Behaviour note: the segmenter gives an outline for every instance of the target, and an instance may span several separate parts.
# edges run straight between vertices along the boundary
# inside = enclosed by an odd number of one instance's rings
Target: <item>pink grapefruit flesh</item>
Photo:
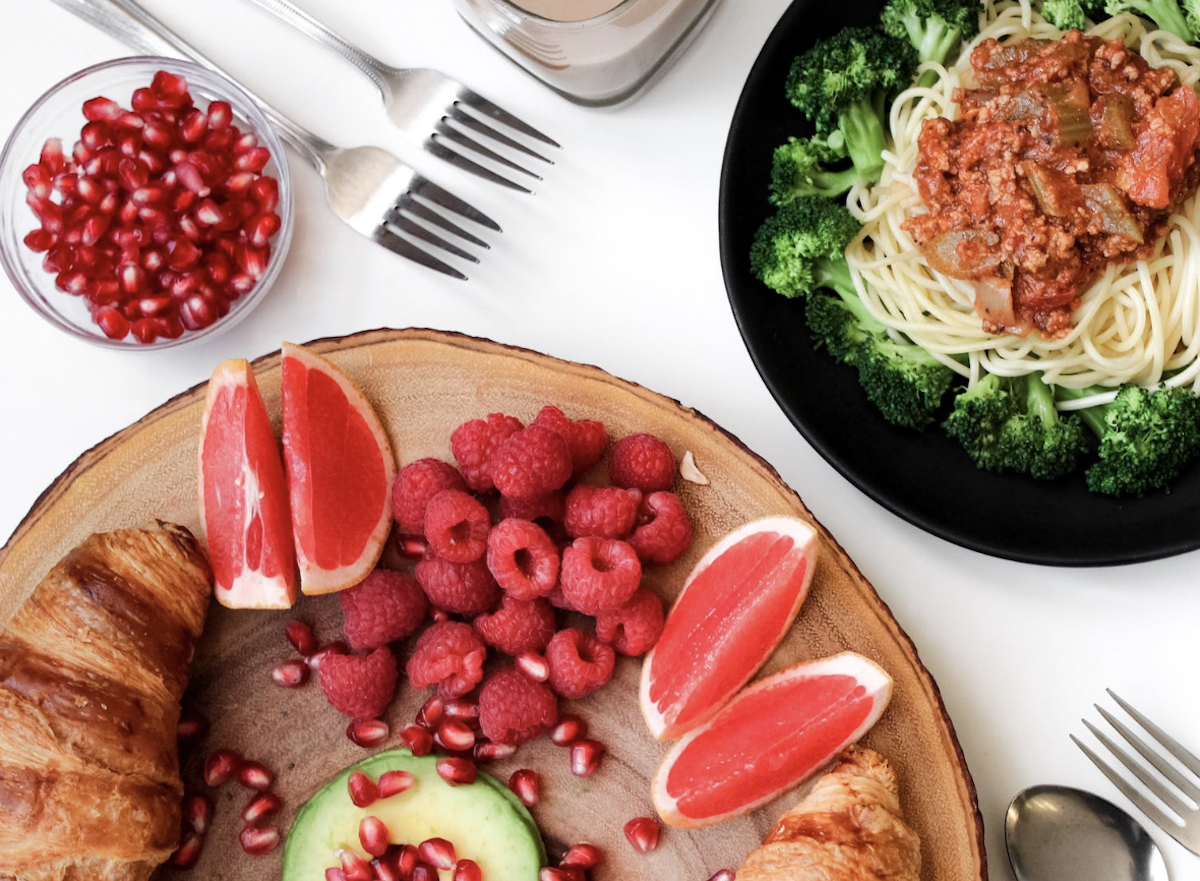
[[[381,555],[391,527],[390,490],[395,474],[395,459],[390,443],[374,408],[352,381],[333,363],[294,344],[282,344],[283,444],[292,514],[292,525],[303,593],[318,594],[341,590],[357,584],[371,572]]]
[[[223,605],[234,608],[289,608],[297,598],[296,568],[287,488],[279,447],[250,364],[244,360],[228,360],[217,366],[208,384],[198,455],[199,506],[215,580],[215,596]]]
[[[714,824],[757,808],[808,778],[866,733],[882,713],[891,697],[892,680],[882,668],[860,655],[848,652],[788,668],[749,686],[713,718],[678,741],[666,755],[652,783],[652,799],[662,819],[670,825],[693,828]]]
[[[669,614],[659,640],[646,657],[642,669],[640,700],[643,716],[656,739],[675,739],[713,716],[755,674],[791,626],[807,594],[817,549],[815,529],[800,519],[773,516],[748,523],[726,535],[697,562]]]

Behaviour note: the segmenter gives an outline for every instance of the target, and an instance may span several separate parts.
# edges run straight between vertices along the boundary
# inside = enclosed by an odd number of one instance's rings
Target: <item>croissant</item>
[[[182,790],[175,736],[194,642],[201,632],[211,591],[211,571],[192,533],[182,527],[159,522],[154,528],[120,530],[91,536],[56,564],[0,632],[0,880],[15,881],[145,881],[179,844]]]
[[[751,853],[735,874],[738,881],[918,881],[921,861],[919,836],[903,822],[894,772],[885,758],[873,750],[851,746],[839,758],[834,767],[822,776],[804,799],[782,816],[760,847]]]

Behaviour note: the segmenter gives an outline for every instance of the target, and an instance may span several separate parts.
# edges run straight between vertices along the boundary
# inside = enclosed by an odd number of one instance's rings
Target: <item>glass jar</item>
[[[611,106],[630,99],[640,92],[682,52],[705,23],[720,0],[454,0],[461,16],[496,48],[566,98],[586,106]]]

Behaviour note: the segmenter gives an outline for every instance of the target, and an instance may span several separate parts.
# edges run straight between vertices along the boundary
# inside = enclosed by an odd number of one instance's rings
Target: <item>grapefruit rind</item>
[[[751,521],[725,535],[699,559],[685,580],[684,586],[668,614],[663,633],[644,659],[639,690],[639,702],[644,719],[653,736],[659,740],[674,740],[713,717],[762,666],[789,630],[807,596],[817,558],[818,534],[810,523],[793,517],[775,516]],[[793,553],[799,554],[805,566],[800,581],[790,585],[794,592],[793,600],[776,622],[767,622],[756,616],[744,616],[743,622],[761,633],[765,641],[754,655],[736,659],[724,658],[719,664],[696,653],[692,641],[682,635],[674,641],[671,620],[690,604],[697,603],[705,610],[712,605],[691,588],[697,583],[699,575],[709,569],[718,558],[750,536],[769,533],[792,537],[794,544]],[[683,720],[679,718],[686,696],[677,696],[674,704],[656,700],[650,695],[656,672],[655,661],[662,656],[668,660],[663,663],[694,663],[696,678],[733,669],[730,662],[735,660],[742,670],[729,681],[728,686],[707,708]],[[717,627],[729,623],[717,618],[707,621]]]
[[[318,371],[335,382],[353,411],[359,415],[376,442],[382,462],[383,474],[378,517],[367,535],[358,556],[335,567],[322,567],[310,554],[308,544],[314,538],[304,534],[302,523],[311,523],[312,492],[303,476],[310,472],[293,443],[297,428],[294,418],[289,422],[289,387],[285,379],[283,387],[284,409],[284,454],[292,506],[296,556],[300,574],[300,590],[307,595],[324,594],[343,590],[361,582],[375,567],[383,553],[392,525],[390,494],[396,472],[395,457],[389,438],[372,404],[350,378],[334,363],[296,344],[284,342],[281,347],[284,368],[290,358],[308,371]]]
[[[676,742],[664,757],[651,783],[652,801],[661,818],[669,825],[684,828],[700,828],[740,816],[768,803],[811,777],[830,763],[848,746],[863,737],[878,720],[890,701],[893,685],[891,676],[876,663],[854,652],[843,653],[798,664],[758,681],[743,690],[713,718]],[[671,771],[697,740],[713,729],[724,728],[735,743],[745,742],[737,735],[753,721],[741,709],[765,690],[780,690],[779,697],[771,703],[785,713],[791,710],[808,710],[804,718],[813,718],[813,707],[798,706],[787,698],[786,688],[806,680],[825,676],[852,676],[873,702],[864,718],[828,749],[797,774],[785,776],[778,773],[778,768],[764,767],[762,773],[771,777],[774,786],[759,797],[743,803],[730,805],[728,810],[706,816],[688,816],[679,806],[687,792],[669,792]],[[762,760],[778,759],[770,746],[764,746]],[[727,779],[706,781],[706,789],[718,789]],[[829,708],[817,707],[818,712]]]
[[[245,359],[229,359],[217,365],[208,384],[197,453],[197,491],[200,522],[204,525],[210,559],[214,570],[214,597],[224,606],[237,609],[287,609],[294,605],[298,595],[286,482],[279,450],[251,365]],[[239,493],[241,504],[221,505],[217,499],[208,500],[205,452],[209,449],[210,429],[224,397],[239,388],[245,391],[240,407],[240,449],[241,473],[234,486],[224,488]],[[263,556],[270,556],[277,573],[269,575],[245,558],[245,534],[256,519]],[[242,537],[239,559],[222,559],[227,545],[215,537],[222,528],[234,528]],[[250,465],[249,448],[255,446],[260,464],[270,472],[259,474]],[[221,522],[236,512],[244,512],[242,523]],[[251,407],[258,411],[253,419],[248,418]],[[237,571],[232,579],[225,577],[230,571]]]

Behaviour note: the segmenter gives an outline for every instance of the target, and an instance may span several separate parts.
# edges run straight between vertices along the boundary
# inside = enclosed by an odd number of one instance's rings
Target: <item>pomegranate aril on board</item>
[[[508,784],[509,788],[526,807],[534,807],[540,800],[540,776],[531,769],[518,769],[510,776]]]
[[[548,736],[553,743],[560,746],[568,746],[576,741],[586,737],[588,730],[587,722],[581,717],[575,714],[563,714],[551,729]]]
[[[460,720],[447,718],[442,720],[438,726],[435,735],[435,742],[446,750],[453,752],[459,752],[472,749],[476,742],[476,733],[468,724]]]
[[[414,756],[423,756],[429,754],[433,746],[433,737],[428,729],[418,724],[410,724],[399,732],[399,738]]]
[[[652,818],[643,816],[631,819],[624,826],[624,832],[625,836],[633,848],[640,853],[649,853],[657,848],[659,841],[661,829],[658,822]]]
[[[194,867],[199,859],[204,842],[204,835],[194,831],[187,831],[181,837],[180,843],[169,859],[170,866],[179,869],[190,869]]]
[[[218,787],[232,779],[237,772],[242,762],[241,756],[235,751],[225,748],[220,748],[209,753],[205,760],[204,767],[204,779],[206,784],[213,788]]]
[[[244,826],[239,834],[239,842],[244,852],[252,856],[262,856],[271,852],[278,846],[280,839],[280,834],[278,830],[272,827],[265,827],[249,824]]]
[[[284,688],[297,688],[304,685],[309,680],[310,670],[304,660],[292,659],[279,663],[272,668],[271,677],[276,684]]]
[[[262,791],[268,790],[274,781],[274,773],[262,763],[252,760],[250,761],[243,761],[236,771],[236,776],[239,784],[248,789]]]
[[[570,747],[570,763],[571,773],[579,777],[589,777],[598,769],[604,750],[603,744],[593,739],[583,738],[572,743]]]
[[[586,842],[579,842],[569,847],[560,861],[559,866],[576,866],[585,870],[589,870],[600,866],[604,861],[603,851],[596,845]]]
[[[318,649],[318,643],[312,628],[307,622],[297,619],[290,619],[285,626],[285,633],[288,641],[299,654],[306,658],[316,653]]]
[[[243,809],[241,817],[245,823],[254,824],[265,818],[278,813],[282,807],[282,799],[273,792],[262,792],[255,796]]]
[[[515,754],[518,746],[511,744],[499,743],[486,740],[478,741],[472,751],[473,758],[478,762],[496,761],[508,758]]]
[[[186,793],[181,803],[182,821],[187,828],[202,835],[206,833],[211,823],[215,805],[212,799],[206,793]]]
[[[448,783],[453,786],[458,785],[468,785],[474,783],[477,773],[477,769],[474,763],[467,759],[456,757],[446,757],[438,760],[436,767],[437,773]]]
[[[347,730],[347,737],[358,746],[365,748],[372,748],[380,745],[385,742],[390,734],[390,726],[382,720],[360,720],[349,723]]]

